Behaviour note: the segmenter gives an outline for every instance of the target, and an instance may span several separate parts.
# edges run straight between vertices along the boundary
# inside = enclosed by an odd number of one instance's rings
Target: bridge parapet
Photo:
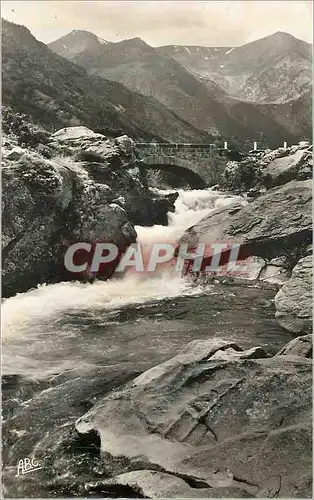
[[[219,157],[216,153],[220,150],[213,144],[177,143],[136,143],[137,152],[143,163],[149,168],[157,168],[158,164],[164,169],[167,167],[172,170],[178,167],[178,175],[182,175],[183,169],[196,173],[204,184],[202,185],[212,185],[217,183],[217,169],[221,169],[227,162],[228,158]]]
[[[210,150],[217,149],[216,145],[214,144],[210,144],[184,143],[136,143],[135,146],[139,149],[162,149],[167,150],[172,149],[176,150],[180,149],[195,150]]]
[[[179,158],[184,158],[188,160],[190,159],[193,163],[204,160],[204,158],[210,158],[213,156],[213,152],[218,150],[215,145],[210,144],[176,143],[137,143],[136,146],[138,153],[141,157],[156,156],[166,155],[167,156],[175,156]]]

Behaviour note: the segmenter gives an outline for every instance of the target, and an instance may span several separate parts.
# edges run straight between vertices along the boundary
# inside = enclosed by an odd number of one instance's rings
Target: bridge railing
[[[190,149],[215,149],[217,145],[213,144],[208,144],[186,143],[135,143],[135,146],[139,148],[148,148],[150,147],[158,149],[158,148],[169,149],[181,149],[185,148]]]
[[[223,148],[219,148],[216,144],[211,144],[213,143],[208,144],[200,143],[202,144],[192,143],[165,143],[153,142],[149,143],[145,142],[141,142],[135,143],[135,146],[139,148],[154,148],[159,149],[157,148],[168,149],[208,149],[223,149],[228,150],[228,142],[224,140],[224,144]],[[256,151],[258,150],[258,145],[257,141],[254,141],[253,146],[253,150]],[[285,140],[282,147],[286,150],[288,146],[287,140],[286,142]]]

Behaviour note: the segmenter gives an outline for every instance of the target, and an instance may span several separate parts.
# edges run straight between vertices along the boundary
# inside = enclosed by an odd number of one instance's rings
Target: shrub
[[[239,192],[243,192],[255,187],[260,183],[261,179],[261,171],[259,166],[255,160],[251,158],[247,158],[246,160],[239,162],[228,162],[224,171],[221,178],[220,185],[222,189]]]
[[[146,176],[147,178],[147,182],[150,187],[156,188],[160,188],[163,180],[163,175],[161,171],[156,169],[149,169],[151,170],[147,170]]]
[[[8,106],[2,108],[2,126],[3,132],[9,135],[13,135],[17,137],[18,144],[23,147],[35,148],[42,144],[47,144],[50,135],[47,131],[40,127],[32,124],[29,122],[29,118],[26,114],[16,113]]]

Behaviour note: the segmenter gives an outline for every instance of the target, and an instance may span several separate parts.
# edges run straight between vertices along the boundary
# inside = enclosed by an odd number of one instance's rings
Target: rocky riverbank
[[[79,241],[87,242],[104,241],[116,243],[122,253],[136,238],[135,224],[150,225],[167,223],[167,212],[172,210],[177,195],[159,196],[149,190],[145,177],[140,172],[132,140],[126,136],[111,140],[84,127],[73,127],[59,131],[50,136],[44,135],[45,141],[31,143],[32,133],[28,134],[23,144],[15,134],[3,135],[2,198],[2,224],[3,292],[5,297],[24,291],[39,284],[59,281],[68,278],[61,265],[63,253],[69,244]],[[107,279],[114,271],[114,266],[105,268]]]
[[[312,146],[305,142],[290,148],[253,154],[241,162],[229,162],[222,177],[220,188],[234,191],[247,197],[249,204],[244,207],[238,203],[215,210],[186,231],[179,243],[187,243],[191,250],[196,248],[199,243],[230,242],[239,244],[247,266],[246,276],[235,277],[232,273],[222,273],[222,277],[218,275],[214,279],[226,284],[231,283],[271,287],[278,291],[275,301],[277,312],[276,317],[283,327],[296,334],[307,333],[312,330],[312,306],[311,302],[312,286],[312,183]],[[205,283],[213,283],[213,276],[200,272],[197,279]]]
[[[223,287],[202,275],[197,282],[206,284],[203,290],[190,282],[175,291],[164,292],[168,282],[111,281],[90,285],[63,283],[10,298],[7,304],[5,348],[9,351],[9,361],[20,360],[23,369],[11,368],[4,378],[4,473],[5,493],[8,498],[60,496],[149,498],[168,497],[236,498],[311,497],[312,472],[312,375],[311,244],[312,240],[310,146],[302,144],[290,150],[264,153],[227,166],[219,188],[240,193],[245,200],[216,208],[187,230],[180,240],[194,248],[199,242],[232,241],[240,243],[248,261],[254,264],[254,273],[242,282],[252,287],[275,287],[276,323],[272,290],[246,289],[247,296],[238,300],[235,289]],[[39,142],[26,129],[22,140],[10,132],[3,140],[3,242],[4,294],[12,295],[44,282],[58,282],[65,277],[60,270],[61,253],[69,242],[104,240],[116,243],[123,252],[137,237],[135,225],[165,224],[178,194],[163,196],[150,189],[139,167],[132,140],[125,136],[109,139],[83,127],[70,127],[52,135],[36,132]],[[256,334],[258,341],[266,314],[284,336],[300,335],[279,350],[274,346],[272,322],[266,323],[272,349],[242,343]],[[16,476],[19,459],[33,455],[42,468],[35,473]],[[128,286],[143,290],[130,300]],[[109,278],[114,273],[114,265],[103,278]],[[205,288],[213,298],[205,302]],[[242,302],[252,311],[250,319]],[[187,295],[183,304],[179,293]],[[280,347],[288,338],[280,337]],[[158,352],[158,360],[149,350]],[[218,318],[225,314],[225,324]],[[162,291],[154,295],[156,286]]]
[[[252,151],[241,161],[232,161],[228,163],[220,181],[220,185],[221,189],[230,190],[234,192],[248,192],[249,196],[254,197],[262,193],[267,189],[282,185],[292,180],[304,180],[312,178],[313,165],[312,150],[312,145],[305,141],[303,141],[296,145],[286,148],[280,148],[276,150]]]
[[[4,476],[8,497],[31,496],[36,492],[36,496],[94,496],[143,498],[174,497],[230,498],[278,497],[310,498],[312,481],[311,425],[312,389],[311,335],[293,340],[275,355],[271,355],[261,348],[242,349],[238,344],[217,339],[191,342],[174,357],[136,376],[136,371],[143,371],[144,366],[104,367],[64,383],[56,379],[56,386],[43,391],[32,399],[4,425],[6,451]],[[37,474],[15,477],[17,463],[20,457],[31,453],[32,449],[43,468]],[[84,400],[90,409],[84,414]],[[69,405],[60,404],[66,398]],[[52,405],[52,411],[47,413],[47,408]]]

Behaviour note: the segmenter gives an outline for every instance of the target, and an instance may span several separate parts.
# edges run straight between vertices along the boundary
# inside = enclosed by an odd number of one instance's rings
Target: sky
[[[3,0],[1,4],[2,18],[26,26],[39,41],[48,43],[76,29],[90,31],[109,41],[117,41],[127,38],[140,37],[152,46],[169,45],[238,46],[279,31],[284,31],[308,42],[312,42],[312,30],[313,2],[309,0],[271,0],[191,1],[162,1],[131,1],[100,1],[66,1],[39,0],[35,1],[22,0],[18,1]]]

